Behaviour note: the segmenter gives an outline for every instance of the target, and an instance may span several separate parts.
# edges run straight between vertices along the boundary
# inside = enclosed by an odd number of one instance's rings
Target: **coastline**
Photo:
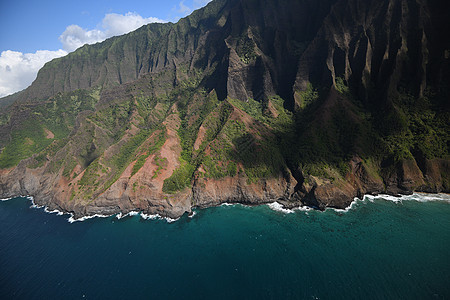
[[[355,197],[346,208],[342,208],[326,207],[324,210],[305,205],[292,208],[288,208],[278,201],[274,201],[269,203],[251,204],[251,205],[240,202],[225,202],[220,204],[203,207],[192,207],[193,209],[204,209],[212,207],[227,206],[232,206],[239,205],[245,207],[249,207],[267,205],[271,210],[286,214],[291,214],[300,211],[306,212],[311,211],[326,212],[324,211],[332,210],[336,212],[345,213],[355,208],[359,202],[380,200],[391,201],[395,203],[401,203],[404,201],[430,202],[439,201],[450,203],[450,193],[434,193],[414,192],[411,194],[400,194],[396,195],[384,194],[367,194],[362,196],[362,198]],[[150,214],[140,211],[135,211],[121,212],[109,214],[95,214],[82,216],[77,218],[74,213],[67,211],[63,211],[56,209],[50,210],[48,206],[36,204],[34,197],[30,195],[19,195],[19,196],[0,199],[0,201],[9,201],[18,198],[24,198],[32,202],[30,208],[42,209],[49,214],[57,214],[58,216],[69,215],[68,222],[70,223],[81,222],[89,219],[98,218],[106,218],[115,216],[118,220],[128,217],[132,217],[138,215],[145,220],[164,220],[168,223],[172,223],[178,221],[182,216],[175,218],[165,217],[158,214]],[[188,218],[193,218],[196,214],[195,210],[191,210],[188,214]]]

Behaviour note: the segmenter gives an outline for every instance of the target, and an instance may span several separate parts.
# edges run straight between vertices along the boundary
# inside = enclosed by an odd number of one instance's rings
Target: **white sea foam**
[[[140,215],[143,219],[147,220],[149,219],[153,220],[161,217],[157,214],[149,214],[141,213]]]
[[[125,214],[124,214],[121,212],[120,211],[117,215],[116,213],[116,218],[119,219],[121,219],[129,216],[131,217],[139,214],[140,213],[136,211],[133,211],[129,212]]]
[[[337,212],[347,212],[356,207],[358,202],[367,202],[365,201],[373,202],[376,200],[381,200],[390,201],[401,204],[404,201],[416,201],[421,202],[440,201],[445,202],[450,204],[450,194],[444,194],[414,193],[410,195],[405,195],[395,196],[383,194],[375,195],[364,195],[363,200],[356,198],[351,202],[349,206],[344,209],[328,208],[325,210],[333,210]],[[180,219],[180,218],[173,219],[168,217],[163,217],[158,214],[147,214],[135,211],[131,211],[125,215],[121,213],[116,214],[116,218],[119,219],[129,216],[134,216],[139,214],[144,219],[163,219],[170,223],[174,222]],[[288,214],[298,211],[302,211],[307,212],[315,209],[308,206],[302,206],[291,209],[284,208],[283,205],[277,202],[274,202],[267,205],[272,210]],[[47,206],[36,204],[33,197],[29,195],[24,196],[18,196],[30,200],[32,204],[31,208],[43,208],[46,213],[61,215],[65,214],[65,212],[55,209],[56,210],[49,210]],[[96,214],[75,219],[73,213],[68,213],[70,216],[67,222],[74,223],[97,217],[104,218],[112,216],[110,215]],[[223,203],[219,206],[232,206],[239,205],[246,207],[247,205],[236,203]],[[18,197],[11,197],[9,198],[0,199],[0,201],[7,201]],[[191,218],[195,216],[196,212],[194,211],[187,217]]]
[[[441,201],[450,203],[450,194],[441,194],[443,193],[438,194],[418,193],[414,193],[410,195],[404,195],[394,196],[385,194],[373,195],[364,195],[362,200],[356,197],[354,199],[349,206],[344,209],[328,208],[326,210],[330,209],[339,212],[347,212],[352,209],[358,206],[357,203],[360,202],[367,202],[365,201],[373,202],[377,200],[391,201],[395,203],[402,204],[403,201],[416,201],[420,202]]]
[[[64,213],[56,209],[54,210],[49,210],[47,206],[46,208],[45,206],[44,211],[47,213],[61,215],[65,214]]]
[[[284,213],[289,214],[294,212],[294,210],[284,208],[283,205],[277,202],[273,202],[273,203],[268,204],[268,207],[273,210],[276,211]]]
[[[24,196],[25,195],[20,195],[20,196],[5,198],[0,199],[0,201],[6,201],[17,198],[25,198],[29,200],[33,201],[33,197],[28,195]]]
[[[197,212],[193,210],[190,215],[188,215],[189,218],[193,218],[197,213]]]
[[[353,201],[350,204],[350,205],[343,209],[328,207],[324,210],[333,210],[337,212],[347,212],[356,207],[358,202],[363,201],[357,197],[355,197]]]
[[[401,204],[403,200],[404,201],[416,201],[420,202],[441,201],[445,202],[450,203],[450,194],[436,194],[418,193],[414,193],[411,195],[405,195],[395,196],[383,194],[375,195],[365,195],[362,200],[356,197],[354,199],[346,208],[342,209],[327,207],[324,211],[331,210],[343,213],[347,212],[357,207],[359,202],[367,202],[365,201],[373,202],[376,200],[381,200],[390,201]],[[315,210],[314,208],[307,206],[302,206],[291,209],[284,208],[281,204],[277,202],[273,202],[268,205],[270,209],[288,214],[297,211],[302,211],[307,213],[308,211]]]
[[[307,212],[313,210],[314,210],[314,208],[307,206],[300,206],[293,209],[295,211],[300,211]]]
[[[173,219],[168,217],[163,218],[169,223],[171,223],[179,220],[180,218]]]
[[[79,218],[75,219],[73,215],[73,214],[70,215],[72,216],[68,219],[69,223],[80,222],[97,217],[102,218],[110,217],[112,215],[107,215],[97,214],[86,216]]]
[[[438,194],[418,193],[414,193],[410,195],[393,196],[382,194],[374,196],[372,195],[364,195],[364,199],[372,202],[375,200],[381,200],[392,201],[398,203],[402,203],[402,201],[416,201],[420,202],[441,201],[450,203],[450,194],[444,194],[442,193]]]
[[[27,196],[26,198],[31,201],[32,205],[29,207],[34,208],[36,208],[41,209],[39,208],[44,208],[44,212],[46,207],[44,206],[46,205],[40,205],[36,204],[33,197],[31,196]],[[47,210],[46,212],[48,212]]]
[[[143,219],[148,220],[163,219],[169,223],[175,222],[176,221],[180,219],[181,218],[172,219],[174,218],[166,217],[162,217],[161,215],[157,214],[150,214],[140,213],[140,215]]]
[[[395,196],[383,194],[378,194],[380,195],[365,195],[363,200],[367,200],[371,202],[372,202],[375,200],[382,200],[391,201],[397,203],[401,202],[403,197],[401,196]]]

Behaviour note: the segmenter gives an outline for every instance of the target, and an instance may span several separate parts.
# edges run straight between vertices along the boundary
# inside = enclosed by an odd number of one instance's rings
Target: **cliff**
[[[450,32],[445,13],[448,5],[442,1],[385,0],[381,1],[343,0],[269,0],[217,0],[176,23],[146,25],[129,34],[109,39],[102,43],[84,46],[67,56],[47,63],[29,88],[14,96],[14,104],[0,114],[0,197],[30,194],[40,204],[74,213],[76,217],[98,213],[115,213],[136,210],[175,218],[195,207],[204,207],[229,202],[256,204],[278,201],[287,207],[307,205],[322,209],[326,207],[345,207],[357,196],[373,193],[449,192],[449,78],[450,38],[443,32]]]

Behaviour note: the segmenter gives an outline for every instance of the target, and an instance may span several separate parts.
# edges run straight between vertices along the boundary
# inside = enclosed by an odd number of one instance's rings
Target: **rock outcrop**
[[[278,201],[287,207],[307,205],[322,209],[326,207],[344,208],[355,198],[369,193],[408,194],[414,191],[450,192],[449,131],[450,36],[442,33],[450,32],[446,13],[449,5],[442,1],[394,0],[282,0],[216,0],[175,24],[148,24],[131,33],[93,45],[86,45],[64,57],[47,63],[29,88],[5,100],[4,107],[14,101],[0,116],[0,197],[31,194],[38,204],[73,213],[77,216],[137,211],[176,218],[194,207],[204,207],[229,202],[256,204]]]

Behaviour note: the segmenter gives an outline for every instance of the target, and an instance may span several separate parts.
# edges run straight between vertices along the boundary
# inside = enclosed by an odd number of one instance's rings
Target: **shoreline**
[[[369,194],[363,195],[362,199],[355,197],[351,203],[345,208],[339,208],[327,207],[323,210],[318,209],[310,206],[305,205],[292,208],[287,208],[281,203],[277,201],[265,203],[250,205],[238,202],[231,203],[227,202],[207,207],[191,207],[194,209],[203,209],[212,207],[231,206],[239,205],[245,207],[252,207],[265,205],[273,211],[288,214],[294,213],[300,211],[307,213],[311,211],[325,212],[329,210],[332,210],[336,212],[345,213],[355,208],[355,207],[359,202],[381,200],[390,201],[396,203],[402,203],[403,201],[430,202],[446,202],[450,204],[450,193],[435,193],[413,192],[412,194],[395,196],[387,194],[381,194],[373,195]],[[47,205],[40,205],[36,204],[33,196],[29,195],[19,195],[19,196],[0,199],[0,201],[7,201],[18,198],[25,198],[33,204],[29,207],[31,208],[43,209],[47,214],[57,214],[58,216],[69,215],[68,223],[82,222],[89,219],[98,218],[106,218],[115,216],[119,220],[128,217],[132,217],[138,215],[145,220],[164,220],[169,224],[177,221],[183,216],[176,218],[165,217],[158,214],[147,214],[141,211],[132,211],[125,213],[122,212],[110,214],[96,214],[83,216],[75,219],[72,212],[57,210],[59,209],[50,210]],[[188,215],[189,218],[193,218],[197,213],[193,210]]]

